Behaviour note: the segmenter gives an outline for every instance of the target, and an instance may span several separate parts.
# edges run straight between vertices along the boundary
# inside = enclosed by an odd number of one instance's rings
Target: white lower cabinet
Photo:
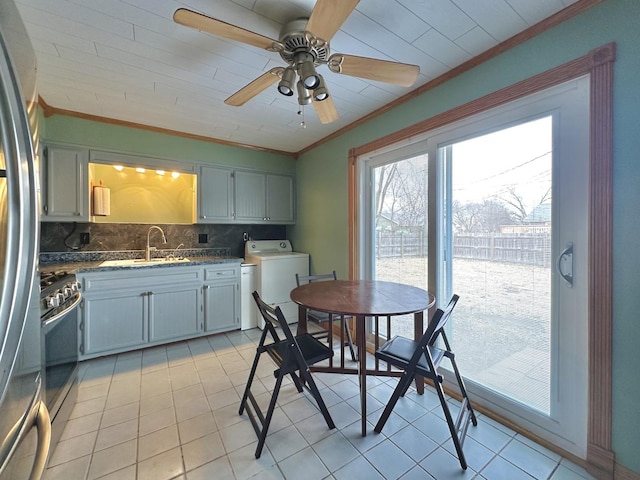
[[[79,347],[81,359],[85,359],[193,337],[210,333],[226,331],[239,328],[239,265],[230,267],[226,264],[210,266],[174,267],[159,269],[124,269],[109,271],[86,272],[77,274],[83,289],[83,300],[81,304],[79,323]],[[212,280],[206,281],[207,276]]]
[[[233,266],[210,268],[205,268],[205,283],[203,287],[204,297],[204,308],[205,330],[208,333],[212,333],[236,329],[240,327],[240,265],[233,265]]]
[[[150,320],[149,341],[153,342],[165,340],[172,340],[195,334],[201,331],[202,322],[200,318],[200,309],[201,298],[200,294],[201,284],[189,286],[176,285],[169,290],[158,290],[150,292],[148,296],[149,316]]]
[[[81,305],[80,336],[81,345],[80,350],[80,355],[89,355],[139,346],[145,343],[147,338],[146,305],[146,297],[140,292],[112,292],[109,296],[105,297],[99,295],[94,298],[85,297]]]

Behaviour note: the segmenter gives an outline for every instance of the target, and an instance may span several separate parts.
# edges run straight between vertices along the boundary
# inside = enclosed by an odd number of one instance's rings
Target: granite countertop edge
[[[195,258],[190,258],[188,262],[160,262],[142,263],[133,265],[101,266],[102,261],[76,262],[53,264],[46,265],[46,268],[54,271],[63,270],[72,273],[104,272],[109,271],[162,269],[220,264],[241,264],[244,258],[238,257],[197,257]]]
[[[224,247],[220,248],[194,249],[183,249],[178,252],[190,261],[158,261],[147,263],[143,262],[132,265],[116,265],[102,266],[103,262],[109,260],[143,260],[145,251],[104,251],[82,252],[49,252],[40,254],[40,271],[50,270],[55,271],[66,271],[70,273],[104,272],[108,271],[160,269],[222,264],[241,264],[245,259],[230,254],[230,249]],[[165,258],[177,252],[174,250],[157,250],[158,258]]]

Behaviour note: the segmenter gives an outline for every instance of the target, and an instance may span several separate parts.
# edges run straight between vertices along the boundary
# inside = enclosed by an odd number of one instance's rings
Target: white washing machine
[[[290,298],[290,293],[296,286],[295,274],[304,275],[309,275],[309,255],[305,253],[293,252],[290,240],[248,240],[245,245],[245,263],[252,263],[256,265],[255,279],[256,289],[263,300],[270,305],[280,307],[288,323],[295,323],[298,319],[298,307]],[[263,328],[263,322],[260,317],[259,327]]]

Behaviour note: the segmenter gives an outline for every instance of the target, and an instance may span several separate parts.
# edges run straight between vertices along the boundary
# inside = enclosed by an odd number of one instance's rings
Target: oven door
[[[44,369],[45,370],[44,391],[45,402],[50,413],[52,424],[52,440],[51,444],[52,452],[65,426],[77,397],[77,383],[76,378],[78,366],[78,306],[82,298],[81,294],[77,292],[47,318],[43,320],[42,326]]]

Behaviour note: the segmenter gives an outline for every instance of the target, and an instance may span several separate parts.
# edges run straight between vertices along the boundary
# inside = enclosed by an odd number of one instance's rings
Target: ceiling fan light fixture
[[[283,95],[288,96],[292,96],[294,92],[294,86],[296,79],[296,72],[292,67],[288,67],[283,70],[281,79],[278,85],[278,91]]]
[[[311,103],[312,99],[310,91],[307,88],[306,89],[301,79],[297,83],[298,101],[299,105],[307,105]]]
[[[300,78],[306,88],[312,90],[318,87],[320,81],[314,65],[314,57],[310,53],[304,52],[296,53],[295,59],[295,63],[297,67]]]
[[[329,93],[323,78],[322,75],[318,75],[319,79],[319,83],[317,87],[313,91],[313,97],[315,101],[324,101],[329,97]]]

